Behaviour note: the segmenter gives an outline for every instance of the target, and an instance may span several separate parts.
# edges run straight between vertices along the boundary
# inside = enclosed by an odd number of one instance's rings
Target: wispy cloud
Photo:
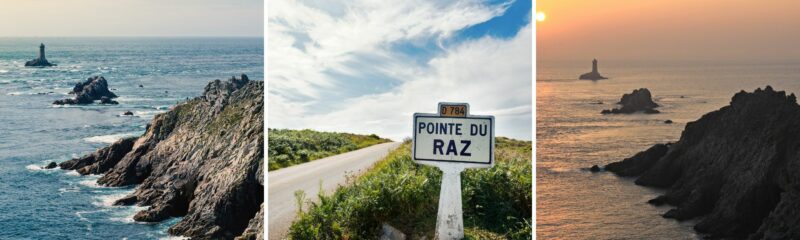
[[[343,5],[329,4],[313,5],[292,1],[270,2],[268,30],[269,34],[268,65],[269,86],[270,126],[280,128],[306,128],[363,133],[373,133],[398,139],[409,135],[412,112],[434,112],[438,101],[464,101],[470,103],[474,114],[493,114],[497,116],[498,135],[531,139],[531,26],[525,26],[514,38],[498,39],[488,36],[457,41],[450,41],[459,31],[502,15],[511,3],[487,4],[476,1],[460,2],[428,1],[399,1],[394,4],[370,1],[356,1]],[[397,46],[409,46],[423,50],[411,51]]]

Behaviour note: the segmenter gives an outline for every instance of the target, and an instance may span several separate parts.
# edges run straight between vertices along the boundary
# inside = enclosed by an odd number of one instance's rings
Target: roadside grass
[[[441,172],[433,167],[415,164],[410,158],[410,144],[407,140],[403,145],[391,153],[363,175],[349,178],[347,186],[339,186],[335,192],[328,196],[318,193],[320,200],[317,204],[309,201],[293,223],[289,234],[292,239],[376,239],[380,235],[382,224],[386,223],[405,233],[410,240],[425,237],[433,240],[435,228],[441,177]],[[488,169],[469,169],[462,173],[462,195],[465,231],[465,239],[530,239],[532,230],[531,211],[532,203],[531,142],[498,137],[496,143],[496,165]]]
[[[269,161],[268,170],[274,170],[311,161],[330,156],[355,150],[381,143],[389,142],[389,140],[381,138],[374,134],[368,135],[362,135],[346,133],[322,132],[310,130],[268,129],[269,157]]]

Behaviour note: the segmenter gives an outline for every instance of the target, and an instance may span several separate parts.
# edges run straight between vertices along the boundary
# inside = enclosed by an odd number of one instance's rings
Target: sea
[[[770,85],[777,90],[800,94],[800,61],[697,61],[599,60],[599,72],[610,79],[597,81],[577,80],[578,75],[591,71],[591,59],[550,61],[539,59],[536,81],[536,216],[536,239],[703,239],[702,235],[692,229],[699,220],[678,221],[661,217],[671,206],[654,207],[645,202],[665,192],[659,189],[634,185],[635,178],[623,178],[607,172],[593,173],[585,170],[593,165],[603,165],[629,157],[655,144],[678,141],[686,123],[697,120],[706,113],[728,105],[733,95],[741,90],[750,91]],[[639,88],[649,88],[661,114],[600,115],[601,110],[614,108],[622,95]],[[666,124],[665,120],[673,120],[673,124]]]
[[[177,103],[201,95],[204,87],[209,81],[247,74],[253,80],[264,80],[264,58],[263,37],[245,38],[138,38],[128,37],[88,38],[0,38],[0,239],[154,239],[175,237],[167,235],[167,229],[181,219],[174,218],[158,223],[137,223],[131,217],[145,207],[131,206],[112,206],[113,201],[135,191],[133,187],[107,187],[96,184],[99,175],[80,176],[77,172],[57,169],[45,170],[40,167],[50,162],[61,162],[88,154],[123,137],[140,135],[153,117],[168,110]],[[76,83],[97,75],[105,77],[113,93],[117,93],[119,105],[105,105],[55,106],[52,101],[73,97],[68,93]],[[38,68],[24,67],[24,62],[37,57],[40,43],[46,44],[46,58],[56,67]],[[134,116],[122,116],[125,111],[131,111]]]

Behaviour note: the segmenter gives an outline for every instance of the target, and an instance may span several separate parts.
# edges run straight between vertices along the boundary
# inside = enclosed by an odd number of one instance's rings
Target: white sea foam
[[[115,201],[124,197],[134,192],[133,191],[132,189],[128,191],[127,191],[112,193],[114,194],[102,195],[94,197],[95,201],[92,202],[93,205],[101,207],[114,207],[114,205],[113,205]]]
[[[131,137],[138,136],[142,134],[142,132],[128,132],[130,133],[125,133],[106,135],[97,136],[89,137],[82,139],[88,142],[99,143],[106,143],[110,144],[127,137]]]
[[[79,174],[76,170],[70,170],[72,171],[68,171],[66,174],[66,175],[73,176],[80,176],[80,172]]]

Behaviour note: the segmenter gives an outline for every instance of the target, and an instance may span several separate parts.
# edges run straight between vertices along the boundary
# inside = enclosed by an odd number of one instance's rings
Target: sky
[[[264,13],[263,0],[58,0],[0,0],[0,37],[62,37],[85,36],[209,36],[226,37],[239,36],[262,37],[264,32]]]
[[[786,0],[756,1],[728,0],[650,0],[646,1],[632,0],[613,0],[595,1],[573,0],[539,0],[537,4],[537,12],[544,12],[547,20],[537,23],[537,59],[541,61],[564,60],[584,60],[593,58],[630,60],[655,59],[688,61],[695,60],[797,60],[800,56],[800,21],[797,16],[800,11],[800,1]]]
[[[273,128],[308,129],[366,134],[373,133],[399,141],[411,135],[412,114],[416,112],[435,113],[438,102],[466,102],[470,104],[470,113],[476,115],[494,115],[496,120],[496,135],[530,140],[532,129],[532,46],[531,1],[471,1],[421,0],[399,1],[388,4],[382,1],[359,0],[349,1],[302,1],[280,0],[269,2],[268,22],[267,71],[268,76],[269,126]]]

